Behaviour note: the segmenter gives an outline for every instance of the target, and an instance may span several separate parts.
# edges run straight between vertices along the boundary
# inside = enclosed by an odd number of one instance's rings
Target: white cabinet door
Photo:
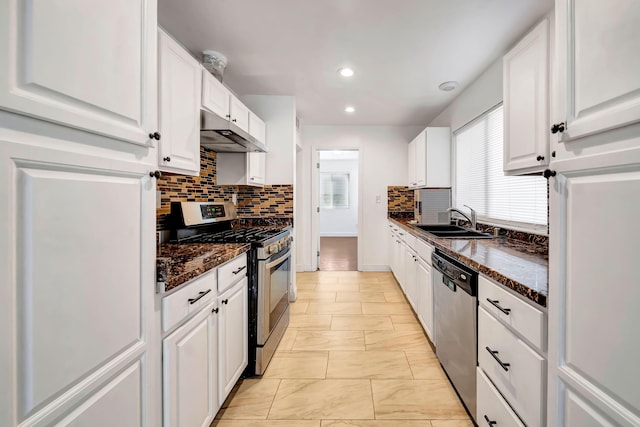
[[[550,182],[549,325],[549,363],[548,400],[549,426],[615,425],[640,426],[640,368],[640,342],[638,328],[640,321],[640,289],[639,282],[640,226],[638,220],[638,196],[640,192],[640,148],[628,151],[555,162],[553,166],[557,174]],[[593,236],[595,240],[588,240],[585,236]]]
[[[404,286],[405,281],[404,276],[404,255],[402,242],[396,233],[396,237],[394,241],[394,262],[395,268],[394,272],[396,279],[400,285],[404,292]]]
[[[512,173],[529,173],[542,170],[549,162],[549,35],[549,20],[545,19],[526,36],[503,58],[504,130],[504,171]]]
[[[166,338],[163,342],[163,375],[164,425],[175,427],[208,427],[215,415],[219,407],[217,395],[217,314],[213,303]]]
[[[405,294],[411,306],[416,310],[416,278],[417,258],[414,252],[405,245],[403,248],[404,276],[404,286]]]
[[[610,0],[605,2],[596,0],[577,1],[573,0],[558,0],[556,4],[556,25],[558,67],[557,72],[558,86],[557,90],[558,110],[554,123],[565,122],[567,127],[560,138],[565,141],[640,121],[640,35],[640,3],[635,0]]]
[[[219,404],[222,404],[246,367],[248,362],[248,297],[247,278],[245,277],[232,288],[218,297],[219,317],[218,351],[219,371],[218,381],[219,385]]]
[[[416,153],[417,141],[418,137],[417,137],[409,143],[408,150],[408,156],[407,160],[408,170],[408,187],[417,187],[416,166],[417,161],[416,157]]]
[[[159,164],[161,170],[192,175],[200,175],[200,115],[201,93],[201,76],[200,65],[194,58],[166,33],[158,31],[159,49],[159,126],[162,139],[159,144]]]
[[[247,172],[247,184],[257,186],[264,186],[266,179],[265,177],[266,173],[266,153],[257,153],[251,152],[246,154],[247,158],[247,164],[246,168]]]
[[[421,187],[427,185],[427,172],[426,149],[426,130],[418,135],[414,141],[415,148],[413,153],[414,163],[414,173],[415,177],[414,180],[416,186]]]
[[[430,127],[425,130],[425,142],[426,146],[425,155],[420,158],[426,165],[426,171],[425,186],[430,187],[451,187],[450,167],[451,161],[451,132],[449,127]]]
[[[202,68],[202,107],[216,114],[221,117],[229,119],[230,117],[230,104],[231,94],[229,90],[209,72],[206,69]]]
[[[266,123],[251,111],[249,111],[249,118],[248,127],[249,133],[259,141],[266,144]]]
[[[155,187],[147,164],[114,159],[71,152],[66,141],[41,138],[34,135],[24,135],[24,141],[16,134],[2,132],[0,140],[0,233],[3,237],[0,241],[0,325],[0,425],[50,425],[65,416],[70,424],[95,425],[157,426],[159,379],[159,316],[154,315],[155,248],[154,237]]]
[[[94,1],[71,0],[63,2],[30,2],[26,5],[16,0],[1,0],[0,5],[0,107],[12,111],[138,144],[150,144],[149,134],[157,131],[156,1],[132,0]]]
[[[424,329],[428,336],[434,344],[436,343],[434,330],[433,317],[433,283],[431,273],[431,267],[425,262],[419,261],[416,276],[416,287],[417,311],[418,317]]]
[[[231,94],[230,103],[230,118],[233,123],[243,130],[248,132],[249,128],[249,110],[239,99],[232,95]]]

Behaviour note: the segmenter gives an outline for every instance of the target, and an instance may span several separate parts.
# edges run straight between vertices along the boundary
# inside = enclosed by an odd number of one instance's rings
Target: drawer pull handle
[[[506,363],[500,360],[501,359],[497,356],[500,352],[491,350],[487,345],[486,349],[492,356],[497,362],[505,371],[509,371],[510,363]]]
[[[487,415],[484,415],[484,418],[488,425],[491,426],[495,425],[498,423],[495,421],[493,421],[489,419]]]
[[[235,276],[236,275],[246,268],[246,266],[242,266],[240,267],[236,270],[232,272]]]
[[[488,298],[487,297],[487,301],[503,313],[509,316],[511,309],[507,308],[503,308],[503,307],[499,305],[499,300],[492,300]]]
[[[206,290],[208,291],[200,291],[197,297],[188,299],[189,304],[193,304],[202,298],[207,294],[211,292],[211,289]]]

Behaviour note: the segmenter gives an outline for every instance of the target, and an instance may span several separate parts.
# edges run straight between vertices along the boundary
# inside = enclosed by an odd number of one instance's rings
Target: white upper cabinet
[[[409,187],[415,188],[424,187],[451,187],[450,174],[450,129],[447,127],[436,127],[434,128],[427,128],[423,131],[409,144],[408,155]]]
[[[159,168],[164,171],[174,172],[192,175],[199,175],[200,169],[200,117],[201,95],[201,80],[200,63],[166,33],[158,31],[159,53],[159,125],[162,138],[159,144]]]
[[[221,117],[229,119],[230,117],[229,113],[231,94],[229,90],[209,72],[202,67],[202,108],[206,109],[216,114]]]
[[[246,168],[247,172],[247,184],[257,186],[264,186],[266,179],[266,153],[256,153],[252,152],[247,154],[247,164]]]
[[[232,95],[230,101],[230,108],[229,112],[231,121],[237,126],[243,130],[249,133],[249,115],[250,111],[239,99]]]
[[[249,111],[248,122],[248,132],[255,138],[262,142],[266,143],[266,126],[265,122],[256,115],[253,112]]]
[[[150,135],[157,132],[156,0],[116,0],[105,2],[89,2],[78,0],[59,2],[28,2],[28,6],[16,0],[1,0],[0,6],[0,108],[137,144],[151,145]]]
[[[568,0],[556,0],[558,80],[557,91],[558,110],[553,119],[553,124],[564,123],[564,130],[561,134],[561,142],[566,142],[576,138],[605,131],[614,128],[640,121],[640,15],[640,2],[633,0],[584,1]]]
[[[508,53],[503,58],[504,135],[504,170],[507,175],[542,171],[549,162],[549,29],[549,19],[544,19]]]

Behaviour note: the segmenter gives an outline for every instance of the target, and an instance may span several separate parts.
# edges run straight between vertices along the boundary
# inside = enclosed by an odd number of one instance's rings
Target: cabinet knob
[[[229,299],[228,301],[228,299],[225,299],[220,302],[223,304],[228,304]]]
[[[217,313],[219,312],[219,308],[213,308],[212,311],[212,313]]]
[[[237,122],[237,119],[232,119],[233,122]]]
[[[557,176],[556,175],[556,171],[553,171],[549,169],[547,169],[543,172],[543,176],[548,179],[551,177]]]
[[[149,138],[152,139],[160,140],[161,139],[161,135],[157,132],[154,132],[149,134]]]
[[[231,117],[230,114],[228,114],[224,117],[229,118]]]
[[[541,161],[545,159],[545,157],[540,155],[538,155],[536,159],[537,161]]]
[[[166,156],[168,157],[164,157],[163,160],[163,161],[168,162],[172,161],[171,160],[170,156]]]
[[[160,178],[162,175],[160,171],[158,170],[154,171],[149,172],[150,177],[155,178]]]
[[[551,130],[552,133],[555,134],[559,132],[561,133],[565,131],[565,122],[562,122],[552,125]]]

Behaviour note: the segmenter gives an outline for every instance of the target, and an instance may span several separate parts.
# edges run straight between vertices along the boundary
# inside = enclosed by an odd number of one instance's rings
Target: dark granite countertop
[[[156,262],[157,274],[157,292],[167,292],[174,289],[192,279],[250,250],[250,244],[234,243],[166,243],[158,246]]]
[[[484,275],[522,295],[540,306],[546,307],[548,292],[548,256],[546,249],[532,243],[502,237],[491,239],[447,239],[437,238],[410,224],[408,219],[388,219],[445,253],[476,270]]]

